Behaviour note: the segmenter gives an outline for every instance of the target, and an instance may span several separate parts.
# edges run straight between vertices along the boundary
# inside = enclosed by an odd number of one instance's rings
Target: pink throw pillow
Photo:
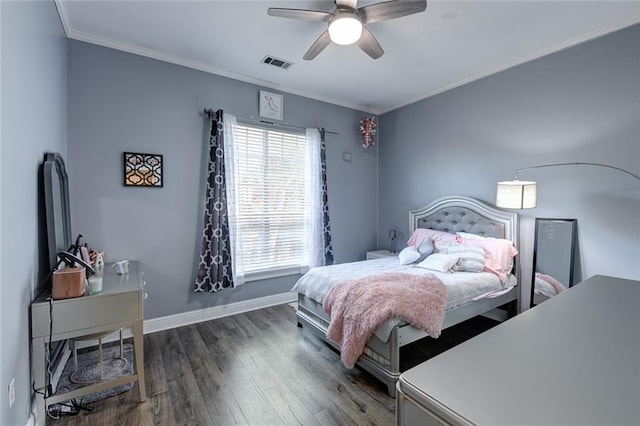
[[[410,246],[419,247],[422,243],[428,239],[432,240],[433,242],[444,241],[451,242],[456,241],[457,235],[443,231],[439,231],[425,228],[417,228],[413,233],[407,242],[407,245]]]
[[[481,247],[486,251],[485,271],[491,272],[497,275],[503,283],[506,281],[507,274],[511,271],[513,265],[512,258],[518,254],[517,250],[513,245],[512,241],[504,239],[463,239],[464,244],[472,245]]]

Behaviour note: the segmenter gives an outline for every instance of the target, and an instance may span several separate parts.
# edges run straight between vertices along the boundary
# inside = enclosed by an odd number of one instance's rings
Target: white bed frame
[[[518,248],[518,217],[516,213],[502,211],[472,198],[461,196],[447,196],[439,199],[420,209],[410,211],[410,235],[416,228],[427,228],[449,232],[467,232],[492,237],[510,239]],[[387,342],[383,342],[374,335],[369,341],[357,364],[387,385],[389,395],[395,396],[395,386],[400,374],[400,348],[408,344],[429,336],[428,334],[405,323],[401,323],[394,328]],[[511,315],[520,312],[520,284],[500,297],[482,299],[447,311],[442,328],[450,327],[471,318],[507,304],[511,305]],[[339,350],[339,346],[326,338],[330,318],[323,310],[319,303],[299,293],[297,314],[298,326],[313,333],[332,346]],[[517,257],[514,261],[514,272],[520,283]]]

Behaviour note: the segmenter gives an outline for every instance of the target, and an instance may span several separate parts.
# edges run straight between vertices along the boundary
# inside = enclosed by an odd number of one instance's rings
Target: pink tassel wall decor
[[[360,132],[363,142],[362,146],[365,148],[369,148],[370,146],[374,145],[375,141],[376,128],[375,117],[366,117],[361,119],[360,124]]]

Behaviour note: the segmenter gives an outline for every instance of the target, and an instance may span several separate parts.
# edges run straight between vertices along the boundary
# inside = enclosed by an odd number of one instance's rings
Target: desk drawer
[[[141,304],[141,291],[136,291],[109,295],[103,295],[99,297],[84,297],[73,299],[58,300],[53,302],[52,312],[53,334],[71,332],[135,319],[142,318]],[[32,305],[33,323],[32,337],[49,336],[49,303],[39,303]]]

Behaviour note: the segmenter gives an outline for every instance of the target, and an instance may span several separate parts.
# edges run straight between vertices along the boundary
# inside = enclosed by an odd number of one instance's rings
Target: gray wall
[[[142,261],[149,297],[145,304],[145,318],[154,318],[212,306],[216,306],[289,291],[295,282],[297,276],[248,283],[238,289],[226,290],[213,294],[192,294],[202,211],[203,155],[208,127],[200,113],[205,107],[220,108],[237,116],[258,117],[258,86],[78,41],[69,41],[69,172],[73,232],[83,234],[90,246],[105,250],[108,261],[126,258]],[[366,251],[376,247],[376,199],[377,153],[375,149],[365,150],[360,146],[359,121],[365,113],[284,93],[284,122],[310,127],[325,127],[340,134],[327,136],[328,185],[335,257],[338,262],[364,259]],[[164,188],[131,188],[122,186],[122,151],[164,154]],[[343,150],[352,153],[352,162],[342,161]]]
[[[438,197],[451,194],[467,195],[494,203],[496,181],[513,179],[513,169],[535,165],[562,162],[602,162],[640,173],[640,26],[635,26],[513,68],[383,115],[379,119],[379,182],[380,186],[379,235],[383,237],[389,227],[399,227],[406,241],[408,229],[408,211],[422,206]],[[640,183],[629,176],[615,171],[591,167],[575,166],[521,172],[520,178],[539,181],[538,205],[536,209],[521,211],[520,248],[526,306],[530,289],[534,217],[577,218],[580,271],[577,278],[603,274],[640,280]]]
[[[47,271],[39,266],[46,258],[45,244],[40,242],[43,234],[38,215],[40,204],[38,194],[38,168],[46,151],[55,151],[67,155],[67,92],[66,79],[67,43],[54,2],[11,2],[1,1],[0,5],[1,15],[1,88],[2,98],[1,117],[1,137],[2,155],[0,159],[2,216],[0,221],[1,247],[0,269],[1,279],[0,315],[2,326],[0,330],[0,425],[25,425],[31,409],[29,307],[35,287]],[[8,408],[8,384],[12,377],[16,378],[16,401],[12,409]]]

